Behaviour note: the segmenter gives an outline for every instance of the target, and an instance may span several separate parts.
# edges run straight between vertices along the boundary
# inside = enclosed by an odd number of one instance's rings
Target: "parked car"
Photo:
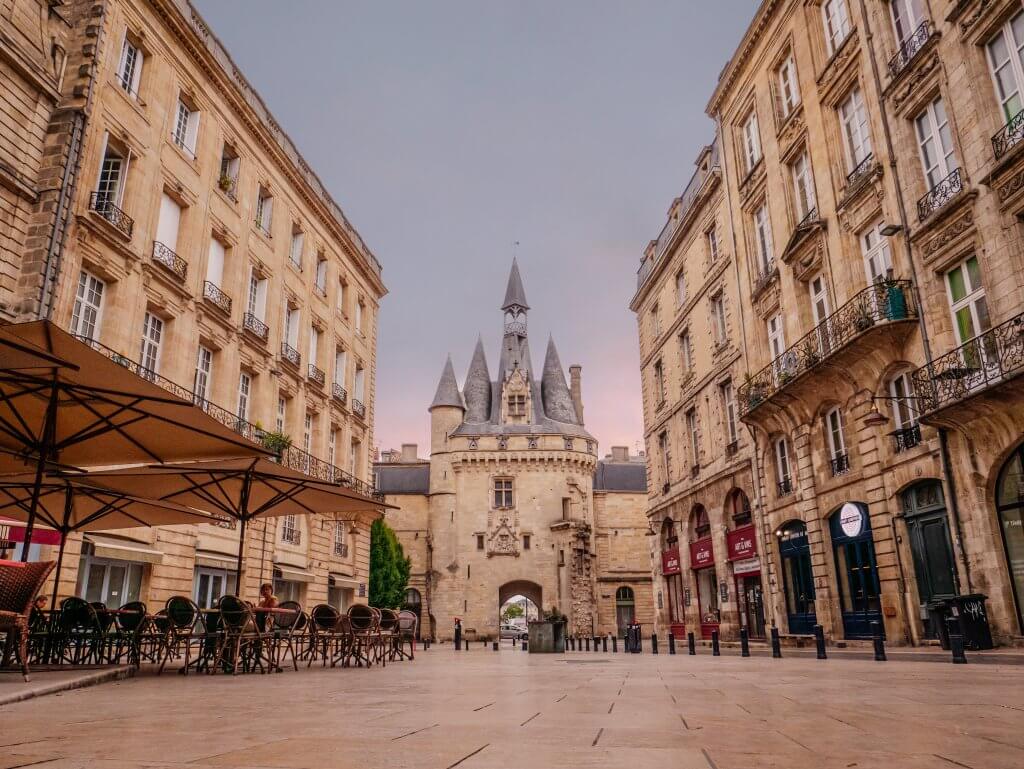
[[[520,626],[508,624],[504,624],[500,626],[499,636],[502,640],[507,639],[513,639],[528,640],[528,633],[526,628]]]

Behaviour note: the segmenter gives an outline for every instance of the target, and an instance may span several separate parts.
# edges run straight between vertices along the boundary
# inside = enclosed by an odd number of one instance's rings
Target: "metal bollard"
[[[586,636],[585,641],[585,648],[588,653],[590,650],[590,638]]]
[[[526,651],[528,651],[528,643],[526,640],[522,640],[521,643],[521,650],[525,652]]]
[[[693,632],[688,632],[687,636],[688,648],[688,654],[692,656],[696,655],[695,644],[695,637]]]
[[[618,652],[617,637],[618,636],[612,636],[612,650],[613,654]]]
[[[668,646],[670,655],[675,655],[676,653],[675,639],[674,634],[670,632],[668,636]]]
[[[749,643],[748,632],[747,628],[744,627],[740,629],[741,657],[750,657]]]
[[[712,648],[712,656],[720,656],[719,638],[719,634],[718,630],[713,630],[711,634]]]
[[[961,633],[958,621],[952,618],[947,618],[947,624],[949,643],[952,654],[952,662],[955,664],[967,664],[967,659],[965,653],[964,639]]]
[[[497,641],[493,641],[492,644],[492,650],[494,651],[498,651],[499,649],[499,642]]]
[[[575,638],[571,636],[570,635],[569,641],[570,645],[570,650],[575,652],[576,648]]]
[[[606,653],[607,653],[608,649],[608,638],[609,637],[605,636],[602,639],[602,651]]]
[[[782,658],[780,638],[778,628],[772,626],[771,631],[771,635],[772,657],[776,659]]]
[[[872,621],[871,625],[874,649],[874,661],[887,661],[882,632],[882,626],[880,621]]]
[[[658,639],[657,634],[652,634],[651,640],[652,648],[652,654],[658,654]]]
[[[817,659],[827,659],[824,634],[822,625],[817,624],[813,626],[813,632],[815,637],[817,653]]]
[[[600,650],[599,639],[596,635],[594,638],[593,636],[593,646],[594,652],[599,652]]]

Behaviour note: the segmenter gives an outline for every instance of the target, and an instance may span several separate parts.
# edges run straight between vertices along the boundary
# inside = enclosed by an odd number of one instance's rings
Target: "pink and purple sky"
[[[530,334],[535,365],[541,365],[549,331],[555,338],[563,364],[581,363],[586,424],[605,452],[612,445],[640,446],[643,435],[636,322],[628,307],[642,250],[664,225],[667,208],[687,183],[700,148],[712,138],[713,126],[703,110],[719,73],[756,9],[749,0],[610,2],[606,0],[447,1],[195,0],[197,7],[381,261],[389,294],[383,301],[378,343],[375,443],[384,449],[415,441],[424,457],[429,441],[429,406],[447,353],[451,352],[461,381],[478,334],[483,333],[493,374],[501,332],[500,306],[514,249],[517,253],[530,306]]]

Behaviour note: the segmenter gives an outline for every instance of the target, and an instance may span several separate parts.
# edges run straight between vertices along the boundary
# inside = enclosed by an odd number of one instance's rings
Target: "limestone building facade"
[[[785,634],[806,635],[818,623],[832,639],[868,639],[877,622],[891,644],[932,643],[941,633],[933,607],[951,596],[981,594],[996,642],[1020,642],[1024,566],[1021,378],[1024,367],[1024,262],[1019,215],[1022,62],[1024,7],[1020,2],[892,2],[764,0],[720,78],[706,110],[715,121],[724,215],[730,222],[739,315],[736,408],[748,436],[737,448],[752,470],[739,486],[750,501],[764,591],[764,620]],[[665,235],[644,254],[635,301],[644,365],[645,419],[653,475],[660,462],[656,362],[676,354],[673,338],[652,331],[651,311],[668,297],[686,246],[669,248]],[[690,579],[698,510],[672,511],[652,485],[649,511],[669,560],[680,534],[690,539],[690,552],[658,575],[664,592],[678,567],[684,592],[700,590]],[[699,234],[695,213],[666,226],[682,244]],[[710,511],[711,534],[729,525]],[[685,304],[668,323],[689,323]],[[659,624],[667,627],[673,617],[662,609]]]
[[[39,44],[36,104],[26,141],[36,148],[23,156],[25,185],[36,175],[58,190],[56,201],[24,189],[16,206],[4,205],[4,219],[19,222],[34,214],[41,223],[22,238],[19,227],[4,227],[3,256],[0,307],[7,321],[47,317],[107,354],[137,362],[145,376],[188,394],[213,416],[250,436],[273,430],[292,439],[282,461],[315,477],[344,480],[370,494],[378,310],[386,291],[377,260],[198,12],[185,0],[106,0],[55,2],[17,0],[1,10],[28,30],[23,37]],[[239,535],[231,528],[194,526],[79,536],[69,543],[59,590],[114,604],[139,597],[158,605],[172,594],[192,595],[202,605],[235,588],[232,565]],[[342,607],[367,594],[369,520],[347,524],[327,516],[257,521],[250,527],[241,594],[254,595],[259,582],[274,579],[281,597]],[[38,20],[64,31],[67,46],[38,42],[51,37]],[[17,80],[1,87],[28,90],[24,63]]]
[[[584,429],[581,366],[571,366],[568,382],[553,340],[549,340],[542,368],[533,368],[528,331],[528,305],[518,266],[514,261],[501,310],[505,319],[495,375],[491,374],[482,336],[478,342],[461,388],[450,358],[445,364],[431,410],[430,459],[417,459],[415,445],[388,454],[374,469],[386,501],[401,508],[387,514],[413,564],[408,606],[420,613],[422,628],[436,638],[451,639],[455,617],[461,618],[467,637],[496,638],[501,604],[516,595],[524,595],[544,612],[556,607],[568,617],[569,632],[585,635],[613,633],[632,618],[647,624],[653,619],[643,464],[618,447],[609,458],[598,460],[597,440]]]

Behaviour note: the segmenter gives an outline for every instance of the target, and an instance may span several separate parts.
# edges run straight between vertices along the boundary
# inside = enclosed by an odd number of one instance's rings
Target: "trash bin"
[[[987,596],[983,594],[968,594],[949,599],[950,615],[958,621],[965,648],[969,650],[985,650],[994,648],[985,603]]]
[[[641,653],[641,625],[638,623],[633,623],[626,626],[625,649],[626,653]]]

